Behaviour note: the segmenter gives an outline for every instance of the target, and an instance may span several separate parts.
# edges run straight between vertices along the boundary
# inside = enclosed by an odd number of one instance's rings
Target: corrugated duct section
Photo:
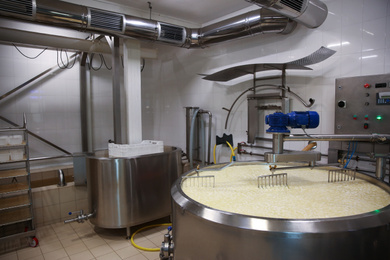
[[[277,33],[288,34],[294,30],[296,23],[289,18],[285,16],[263,8],[241,15],[201,28],[188,28],[172,24],[165,23],[107,11],[84,6],[59,1],[45,0],[2,0],[0,3],[0,16],[4,16],[62,27],[70,28],[78,30],[98,33],[123,37],[130,37],[143,40],[162,42],[180,47],[189,48],[202,48],[209,45],[254,35],[269,33]],[[285,1],[282,2],[294,2],[293,0]]]

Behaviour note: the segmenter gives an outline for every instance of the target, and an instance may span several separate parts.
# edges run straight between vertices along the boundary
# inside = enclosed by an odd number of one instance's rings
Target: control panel
[[[362,76],[336,79],[336,87],[335,130],[335,134],[368,134],[375,133],[390,134],[390,74],[381,74],[383,75]]]

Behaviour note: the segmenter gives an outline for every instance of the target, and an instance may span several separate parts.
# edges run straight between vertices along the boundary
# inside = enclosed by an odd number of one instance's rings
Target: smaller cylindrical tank
[[[86,159],[88,198],[90,212],[94,215],[88,219],[95,225],[104,228],[126,228],[171,215],[171,203],[170,190],[171,186],[180,175],[182,170],[181,161],[181,149],[173,147],[166,146],[163,153],[159,153],[127,158],[109,158],[106,151],[97,152],[94,156],[88,156]]]

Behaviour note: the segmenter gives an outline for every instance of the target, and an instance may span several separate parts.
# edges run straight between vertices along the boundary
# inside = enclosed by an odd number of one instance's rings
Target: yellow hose
[[[232,158],[234,154],[232,153],[231,152],[230,161],[232,161]],[[233,149],[233,151],[237,150],[238,147],[237,147]]]
[[[230,161],[232,161],[232,157],[235,156],[233,147],[231,145],[227,140],[226,142],[230,148],[231,150],[231,154]]]
[[[226,143],[227,143],[231,150],[231,154],[230,159],[231,162],[234,155],[235,157],[235,155],[234,151],[237,150],[238,147],[237,147],[233,149],[233,148],[230,144],[230,143],[226,141]],[[214,164],[216,164],[216,149],[217,145],[214,145],[213,154]]]
[[[160,248],[148,248],[142,247],[136,244],[135,243],[133,239],[136,234],[141,231],[147,229],[160,226],[170,226],[173,224],[169,223],[165,223],[163,224],[157,224],[151,225],[138,229],[137,231],[132,234],[131,239],[131,244],[135,247],[141,250],[152,252],[160,251]]]

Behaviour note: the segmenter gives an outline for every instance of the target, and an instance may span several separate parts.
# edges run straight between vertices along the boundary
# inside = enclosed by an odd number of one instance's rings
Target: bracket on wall
[[[327,48],[322,46],[321,48],[309,55],[303,58],[293,61],[286,63],[270,63],[250,64],[232,67],[206,76],[202,79],[213,81],[225,82],[245,75],[252,74],[255,76],[256,72],[259,72],[273,70],[277,70],[282,71],[284,75],[286,69],[303,70],[313,70],[305,66],[316,64],[323,61],[333,55],[336,51]]]

